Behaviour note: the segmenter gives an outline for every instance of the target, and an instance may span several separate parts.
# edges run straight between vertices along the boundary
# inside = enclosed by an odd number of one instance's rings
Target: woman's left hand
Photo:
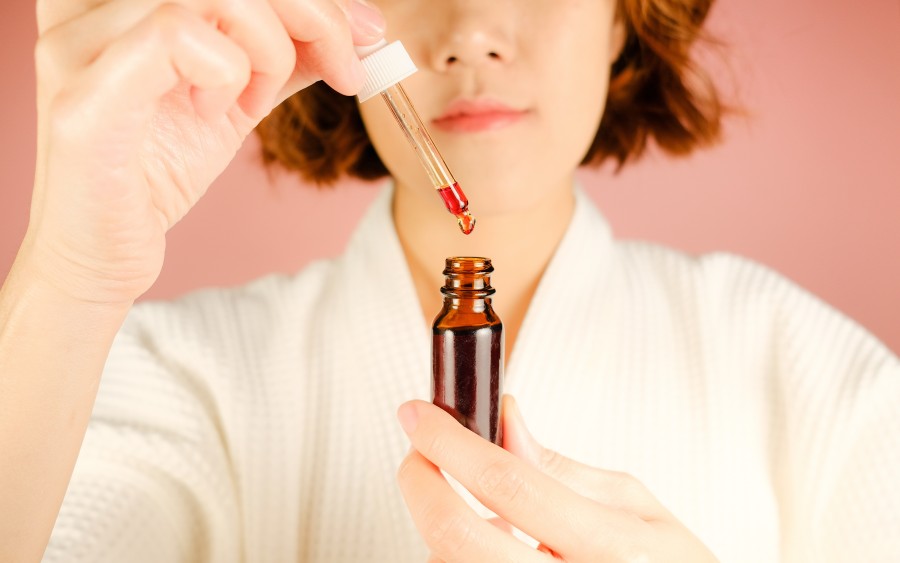
[[[397,414],[414,447],[398,469],[398,481],[414,522],[432,552],[432,561],[499,562],[562,561],[619,562],[714,562],[717,558],[638,481],[628,474],[589,467],[540,446],[527,431],[513,399],[505,395],[503,408],[504,450],[477,436],[441,409],[425,401],[411,401],[402,405]],[[454,477],[481,502],[507,522],[541,542],[536,551],[501,528],[479,517],[450,486],[441,473],[441,468]]]

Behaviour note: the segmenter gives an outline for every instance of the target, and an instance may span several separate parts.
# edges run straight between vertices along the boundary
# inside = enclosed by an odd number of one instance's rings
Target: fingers
[[[241,106],[249,116],[263,117],[274,104],[276,96],[295,68],[295,51],[288,33],[266,0],[246,0],[224,3],[217,12],[214,0],[194,0],[189,8],[212,29],[216,27],[244,50],[252,67],[252,77],[240,99]],[[64,83],[69,76],[78,72],[96,58],[109,44],[160,8],[161,0],[115,0],[102,5],[47,32],[40,40],[47,59],[54,62],[49,77],[58,83]]]
[[[239,2],[228,2],[229,10],[218,24],[221,31],[227,35],[246,51],[252,68],[251,80],[239,99],[239,104],[251,116],[261,118],[267,114],[276,103],[276,97],[285,83],[294,71],[296,62],[292,39],[267,0],[244,0]]]
[[[586,547],[584,538],[597,538],[599,529],[616,529],[620,533],[625,529],[642,523],[636,518],[596,503],[576,493],[558,481],[466,429],[441,409],[423,401],[411,401],[401,406],[398,415],[414,447],[426,458],[452,475],[488,508],[521,530],[566,555]]]
[[[546,474],[554,478],[579,494],[610,507],[635,513],[646,521],[670,516],[668,512],[639,480],[626,473],[601,469],[577,462],[539,444],[528,431],[516,401],[511,395],[505,395],[502,400],[504,448]]]
[[[82,14],[109,0],[84,0],[80,1],[64,0],[36,0],[36,17],[39,34],[43,34],[47,30]]]
[[[527,562],[547,561],[546,557],[481,518],[454,492],[437,467],[416,451],[412,451],[404,460],[398,471],[398,482],[416,526],[432,553],[430,561],[444,561],[451,563],[457,561]]]
[[[230,38],[244,50],[251,63],[251,78],[238,102],[248,115],[260,118],[288,95],[321,79],[339,91],[349,95],[355,94],[363,82],[364,73],[353,48],[353,44],[371,44],[381,38],[385,25],[380,11],[361,0],[340,0],[340,6],[332,0],[178,0],[179,4],[192,11]],[[54,0],[45,0],[37,5],[42,21],[38,52],[43,70],[41,76],[59,84],[92,62],[107,46],[158,9],[164,0],[87,0],[65,3]]]
[[[354,45],[372,45],[383,37],[386,26],[384,17],[380,10],[365,0],[350,0],[342,3],[343,8],[350,23],[351,32]]]
[[[193,12],[175,4],[166,4],[156,9],[106,48],[92,64],[62,94],[56,106],[74,110],[61,113],[78,116],[78,128],[86,128],[93,124],[108,126],[111,119],[128,119],[137,121],[149,117],[159,99],[183,80],[192,87],[191,97],[198,114],[209,118],[219,115],[232,105],[249,80],[250,65],[245,52],[225,36],[210,26]]]
[[[331,0],[307,0],[302,3],[303,10],[297,8],[298,0],[275,0],[272,5],[295,43],[297,65],[294,72],[278,96],[281,99],[320,79],[337,91],[346,95],[355,95],[364,82],[365,72],[354,49],[353,36],[348,18],[354,16],[369,17],[371,26],[380,27],[383,34],[384,24],[380,12],[373,8],[366,11],[346,12]],[[364,44],[372,44],[380,38],[380,36],[365,37]],[[375,19],[380,17],[380,23]]]

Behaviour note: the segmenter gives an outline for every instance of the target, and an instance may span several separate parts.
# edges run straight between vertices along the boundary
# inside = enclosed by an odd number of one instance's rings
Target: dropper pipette
[[[358,47],[357,51],[367,72],[367,80],[358,96],[360,103],[380,93],[382,98],[388,106],[426,171],[433,186],[440,196],[447,210],[457,218],[460,229],[465,234],[471,233],[474,228],[475,220],[468,209],[468,200],[447,166],[405,92],[399,82],[417,70],[399,40],[388,44],[384,40],[370,47]]]

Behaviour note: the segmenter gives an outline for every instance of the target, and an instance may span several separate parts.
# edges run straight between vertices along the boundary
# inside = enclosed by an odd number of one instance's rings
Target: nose
[[[447,71],[457,68],[474,68],[489,64],[511,63],[516,54],[515,41],[509,11],[500,9],[501,2],[480,0],[475,2],[447,3],[453,5],[448,10],[445,22],[433,37],[433,45],[430,58],[433,68],[438,71]]]

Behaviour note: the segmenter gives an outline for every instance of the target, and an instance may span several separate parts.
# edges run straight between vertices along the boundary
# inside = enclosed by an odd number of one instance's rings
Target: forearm
[[[88,422],[103,368],[112,342],[130,307],[130,303],[103,304],[79,302],[43,280],[20,254],[0,292],[0,453],[0,561],[40,561],[67,487]]]

